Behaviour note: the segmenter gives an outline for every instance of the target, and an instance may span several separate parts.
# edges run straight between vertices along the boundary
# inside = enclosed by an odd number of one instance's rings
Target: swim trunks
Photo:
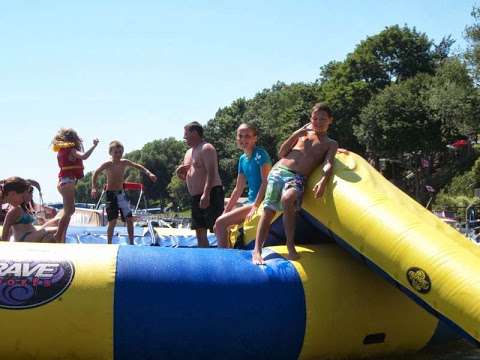
[[[50,232],[45,229],[42,229],[36,232],[37,237],[41,231],[42,232],[41,236],[35,240],[30,239],[29,242],[54,242],[54,233]],[[27,231],[17,240],[20,242],[25,242],[29,236],[35,233],[35,231]]]
[[[59,186],[62,187],[68,184],[75,184],[77,183],[77,179],[73,177],[66,176],[64,177],[60,177],[59,180]]]
[[[307,179],[305,176],[298,174],[284,165],[276,164],[269,173],[267,187],[263,205],[266,208],[276,211],[283,211],[283,207],[281,200],[283,192],[291,188],[295,189],[296,195],[296,200],[295,205],[297,210],[300,210],[305,184]]]
[[[224,207],[224,191],[222,186],[216,186],[211,189],[210,194],[210,203],[208,207],[204,209],[200,208],[199,206],[201,195],[196,195],[192,196],[191,203],[191,215],[192,219],[191,228],[196,229],[206,228],[213,232],[213,227],[217,218],[223,213]]]
[[[128,217],[132,217],[132,212],[130,208],[130,204],[126,195],[123,190],[113,191],[108,190],[106,193],[106,207],[107,217],[108,221],[117,220],[119,212],[123,222]]]

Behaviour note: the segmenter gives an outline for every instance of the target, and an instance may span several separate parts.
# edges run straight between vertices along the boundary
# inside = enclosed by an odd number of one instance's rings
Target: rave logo
[[[415,267],[411,267],[407,272],[407,278],[411,286],[417,291],[423,294],[425,294],[429,292],[431,288],[431,281],[427,273],[422,269]]]
[[[73,265],[69,260],[63,259],[56,254],[54,255],[48,252],[28,251],[23,250],[22,252],[15,252],[8,255],[3,253],[0,259],[0,308],[15,309],[24,309],[36,307],[50,302],[60,296],[70,285],[73,279],[75,270]]]

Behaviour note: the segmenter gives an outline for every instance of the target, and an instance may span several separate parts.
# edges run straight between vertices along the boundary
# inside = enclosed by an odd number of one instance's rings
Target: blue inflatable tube
[[[302,347],[306,318],[305,301],[302,283],[294,266],[273,252],[268,267],[252,266],[250,253],[245,251],[221,251],[214,249],[153,249],[146,247],[123,246],[119,248],[115,292],[115,359],[123,360],[156,358],[175,359],[213,359],[218,358],[239,359],[252,358],[275,359],[296,359]]]

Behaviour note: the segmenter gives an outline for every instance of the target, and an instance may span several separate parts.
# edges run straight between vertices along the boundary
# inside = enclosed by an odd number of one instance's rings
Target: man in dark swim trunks
[[[176,173],[179,178],[186,181],[188,190],[192,198],[192,229],[195,229],[199,247],[209,247],[207,235],[207,228],[213,233],[213,227],[217,218],[223,213],[224,205],[224,192],[221,180],[218,171],[218,167],[217,152],[213,145],[207,142],[203,138],[203,127],[197,122],[188,123],[184,128],[184,138],[190,149],[186,152],[183,163],[177,168]]]

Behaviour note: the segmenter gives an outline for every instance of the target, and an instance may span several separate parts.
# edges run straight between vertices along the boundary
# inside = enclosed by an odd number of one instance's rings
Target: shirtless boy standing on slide
[[[332,174],[334,158],[338,147],[338,143],[327,136],[327,131],[333,120],[331,109],[325,104],[317,102],[311,112],[310,122],[294,132],[281,146],[279,152],[280,159],[269,172],[267,188],[263,205],[264,209],[259,222],[252,258],[253,263],[258,265],[265,264],[262,255],[262,247],[268,235],[271,222],[277,211],[283,211],[283,221],[286,237],[286,243],[288,251],[288,258],[294,260],[300,258],[295,248],[294,239],[296,213],[300,208],[305,185],[307,178],[316,167],[321,164],[324,174],[312,189],[316,198],[320,198],[323,194],[329,178]]]

